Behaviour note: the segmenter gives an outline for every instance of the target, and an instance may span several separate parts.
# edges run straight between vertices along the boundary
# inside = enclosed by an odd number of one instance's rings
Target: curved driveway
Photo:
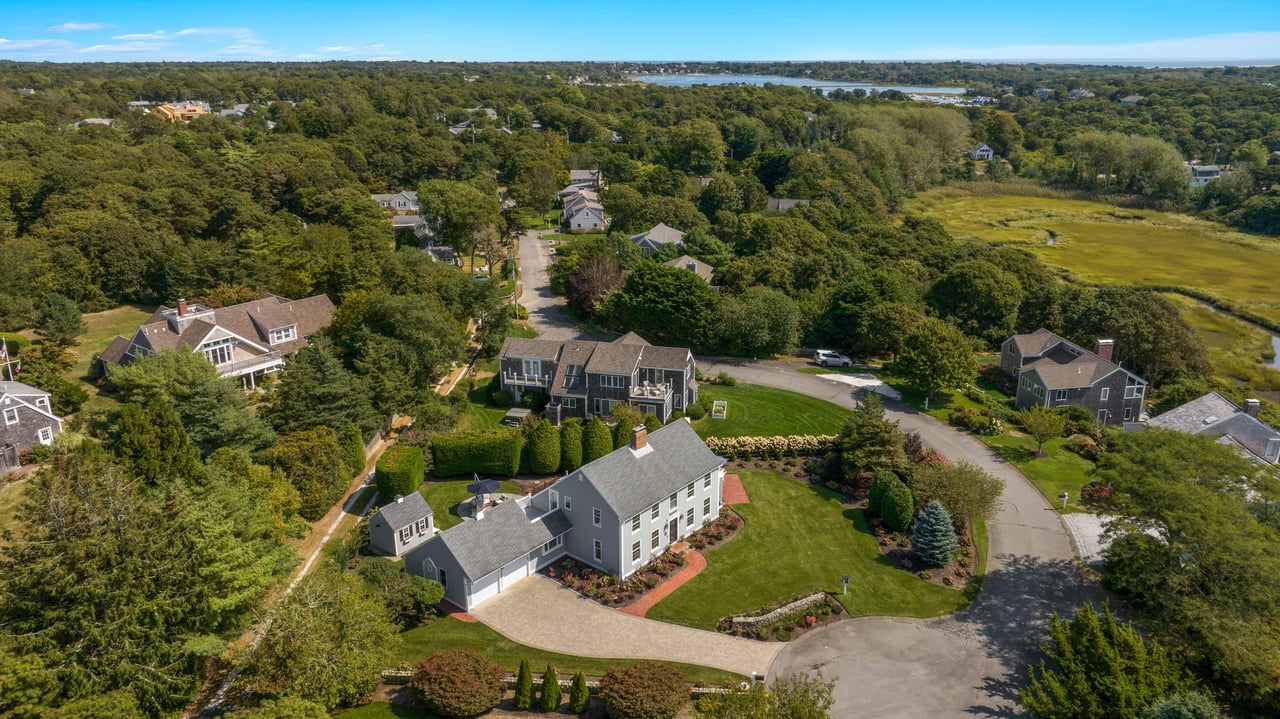
[[[1044,636],[1049,615],[1069,612],[1083,600],[1085,592],[1072,543],[1058,515],[1024,476],[982,444],[905,405],[885,399],[887,415],[905,431],[918,431],[925,443],[953,460],[968,459],[1005,481],[1002,509],[988,525],[989,546],[986,576],[978,600],[956,615],[939,619],[867,618],[842,622],[789,643],[771,666],[770,677],[820,669],[827,678],[837,677],[833,716],[891,718],[979,716],[1004,717],[1019,715],[1017,692]],[[701,361],[700,368],[709,376],[724,370],[742,381],[790,390],[855,408],[855,390],[849,385],[798,372],[801,362],[747,362]]]
[[[1087,598],[1076,551],[1059,515],[1023,475],[981,443],[905,405],[885,399],[887,414],[905,431],[918,431],[925,443],[953,460],[967,459],[1005,481],[1002,509],[988,525],[989,546],[985,580],[977,601],[954,616],[928,620],[874,617],[845,621],[805,635],[783,647],[768,672],[771,677],[802,671],[822,671],[827,678],[836,678],[834,715],[844,718],[913,719],[920,717],[1008,717],[1021,715],[1016,695],[1045,635],[1048,619],[1053,613],[1068,614]],[[530,311],[530,321],[545,339],[594,338],[578,329],[564,311],[563,300],[552,295],[545,270],[550,260],[547,244],[531,232],[521,238],[520,256],[526,285],[521,300]],[[702,359],[699,368],[709,376],[724,370],[740,380],[798,392],[854,409],[857,391],[852,386],[796,371],[805,364],[798,361],[761,362]]]

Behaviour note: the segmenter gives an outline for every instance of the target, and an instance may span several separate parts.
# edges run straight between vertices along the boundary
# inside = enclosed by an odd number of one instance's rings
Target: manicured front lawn
[[[422,485],[419,490],[434,512],[434,524],[441,531],[461,523],[463,521],[457,513],[457,505],[473,496],[466,488],[471,480],[448,480]],[[522,494],[521,489],[512,481],[501,481],[499,491],[503,493]]]
[[[851,413],[838,405],[793,392],[767,387],[740,383],[733,387],[703,383],[699,389],[700,397],[728,402],[726,419],[712,419],[709,414],[694,425],[700,437],[765,436],[810,434],[817,435],[838,433]]]
[[[880,553],[860,510],[846,509],[833,493],[766,471],[741,471],[740,475],[752,503],[733,506],[746,523],[739,536],[707,553],[708,568],[649,611],[647,617],[710,630],[722,616],[755,610],[792,594],[820,588],[836,596],[853,616],[882,615],[928,617],[953,613],[968,603],[975,592],[954,590],[926,582],[893,567]],[[841,595],[841,575],[851,576],[848,595]]]
[[[1094,467],[1093,463],[1066,448],[1066,439],[1054,438],[1045,442],[1044,447],[1047,457],[1035,458],[1036,443],[1032,437],[1015,437],[1007,433],[996,437],[978,437],[1001,456],[1015,465],[1045,496],[1058,511],[1063,511],[1059,495],[1066,491],[1070,496],[1066,512],[1089,511],[1080,505],[1080,488],[1091,479],[1090,473]]]
[[[394,662],[409,663],[420,660],[432,653],[449,649],[470,649],[485,655],[514,672],[522,659],[528,659],[533,667],[544,667],[548,662],[554,664],[561,673],[572,673],[580,670],[589,675],[601,675],[607,667],[635,663],[635,659],[607,659],[572,656],[545,651],[513,642],[481,623],[470,623],[447,617],[405,632],[401,634],[402,641],[394,658]],[[668,663],[684,672],[689,681],[699,681],[709,684],[720,684],[727,681],[740,681],[740,676],[726,671],[692,665],[670,662]]]

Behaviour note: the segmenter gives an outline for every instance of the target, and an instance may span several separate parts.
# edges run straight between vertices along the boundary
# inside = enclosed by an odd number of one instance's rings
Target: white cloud
[[[321,48],[321,51],[325,52],[348,53],[353,51],[353,48],[349,46],[339,45],[329,46]]]
[[[148,42],[135,42],[112,43],[92,45],[79,50],[79,52],[84,53],[123,52],[129,53],[153,50],[169,46],[166,44],[160,44]]]
[[[160,40],[167,39],[170,35],[164,30],[158,30],[150,33],[132,33],[113,36],[112,39],[119,40]]]
[[[4,38],[0,38],[0,51],[13,51],[37,49],[41,48],[66,47],[70,47],[73,45],[66,40],[47,39],[11,40]]]
[[[87,31],[101,29],[104,25],[94,22],[83,23],[79,22],[67,22],[62,24],[51,26],[47,30],[57,32],[74,32]]]
[[[1270,60],[1280,58],[1280,32],[1264,31],[1209,35],[1197,37],[1164,39],[1138,42],[1106,44],[1017,44],[987,47],[922,48],[902,50],[881,59],[949,60],[958,59],[987,60],[1145,60],[1149,61],[1172,60]]]
[[[184,28],[173,34],[177,37],[198,36],[229,36],[244,41],[254,38],[254,33],[251,29],[245,28],[201,27]]]

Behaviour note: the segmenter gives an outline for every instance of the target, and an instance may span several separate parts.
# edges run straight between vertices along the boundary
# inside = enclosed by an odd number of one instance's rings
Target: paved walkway
[[[707,565],[705,558],[699,551],[688,548],[682,551],[687,563],[677,572],[630,604],[618,610],[624,613],[638,617],[645,617],[648,610],[703,571]]]
[[[722,492],[722,498],[724,503],[729,505],[746,504],[751,502],[738,474],[725,474]]]
[[[667,660],[713,667],[746,675],[752,672],[765,673],[783,644],[759,642],[631,616],[593,602],[541,575],[533,575],[471,611],[477,618],[511,640],[541,649],[572,655],[605,658]]]

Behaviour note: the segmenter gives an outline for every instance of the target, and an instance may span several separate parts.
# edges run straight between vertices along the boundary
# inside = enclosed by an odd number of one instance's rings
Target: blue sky
[[[755,0],[697,0],[614,3],[600,0],[353,2],[318,0],[306,3],[284,1],[169,2],[6,0],[0,15],[0,59],[53,61],[406,59],[411,60],[874,60],[878,59],[1069,60],[1270,60],[1280,58],[1280,3],[1276,0],[1165,0],[1030,0],[961,3],[918,0],[762,2]]]

